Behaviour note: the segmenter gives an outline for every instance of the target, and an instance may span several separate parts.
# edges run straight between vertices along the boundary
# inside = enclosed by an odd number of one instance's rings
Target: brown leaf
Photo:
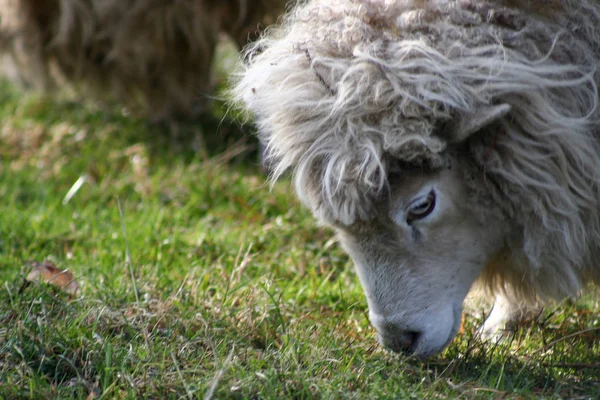
[[[99,393],[95,391],[91,391],[86,399],[87,400],[94,400],[100,397]]]
[[[75,295],[79,289],[77,282],[75,281],[72,273],[68,271],[59,269],[51,262],[46,260],[42,263],[34,262],[31,272],[27,275],[26,280],[31,282],[36,281],[40,281],[50,283],[58,287],[71,295]]]

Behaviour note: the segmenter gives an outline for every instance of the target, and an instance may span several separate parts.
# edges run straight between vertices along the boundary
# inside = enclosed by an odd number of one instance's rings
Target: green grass
[[[270,190],[257,162],[255,143],[219,110],[194,122],[161,126],[124,116],[119,110],[99,110],[79,103],[22,94],[6,83],[0,91],[0,398],[161,398],[295,398],[415,398],[463,399],[600,398],[600,327],[597,295],[589,295],[576,303],[545,311],[539,322],[522,326],[511,340],[495,346],[480,344],[472,338],[483,313],[478,308],[466,315],[464,330],[444,353],[425,364],[389,353],[377,345],[373,329],[369,326],[365,299],[348,257],[339,249],[328,229],[317,226],[306,209],[300,206],[285,179]],[[82,294],[72,297],[50,285],[24,283],[30,263],[47,259],[74,273]],[[68,202],[62,202],[72,185],[84,175],[87,181]]]

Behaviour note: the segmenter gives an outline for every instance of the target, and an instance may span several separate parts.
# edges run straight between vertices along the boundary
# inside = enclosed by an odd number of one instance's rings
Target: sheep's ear
[[[480,107],[474,111],[468,112],[459,112],[445,127],[444,132],[451,142],[461,142],[467,139],[473,134],[497,120],[503,117],[510,112],[511,108],[509,104],[504,103],[497,105]]]

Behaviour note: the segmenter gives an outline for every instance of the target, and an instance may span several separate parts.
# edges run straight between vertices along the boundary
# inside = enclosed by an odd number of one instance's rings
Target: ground
[[[156,124],[134,118],[118,108],[102,108],[81,102],[22,93],[9,83],[0,85],[0,367],[0,398],[103,398],[219,398],[384,398],[497,399],[501,398],[600,399],[600,327],[597,293],[592,292],[578,301],[549,307],[537,319],[520,327],[511,338],[497,345],[484,345],[473,338],[487,309],[470,307],[460,334],[446,351],[425,364],[390,353],[379,346],[367,318],[366,302],[349,258],[339,248],[330,230],[318,226],[293,195],[287,178],[270,188],[257,160],[256,143],[249,135],[252,125],[240,126],[218,101],[212,111],[195,122]],[[25,280],[33,265],[45,261],[72,272],[80,290],[73,296],[55,286]]]

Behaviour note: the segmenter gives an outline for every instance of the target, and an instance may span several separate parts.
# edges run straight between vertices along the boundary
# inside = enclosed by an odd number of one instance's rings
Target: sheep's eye
[[[436,198],[435,193],[432,189],[426,197],[422,197],[414,201],[409,205],[406,219],[408,224],[411,224],[413,221],[422,219],[429,215],[434,209],[436,205]]]

